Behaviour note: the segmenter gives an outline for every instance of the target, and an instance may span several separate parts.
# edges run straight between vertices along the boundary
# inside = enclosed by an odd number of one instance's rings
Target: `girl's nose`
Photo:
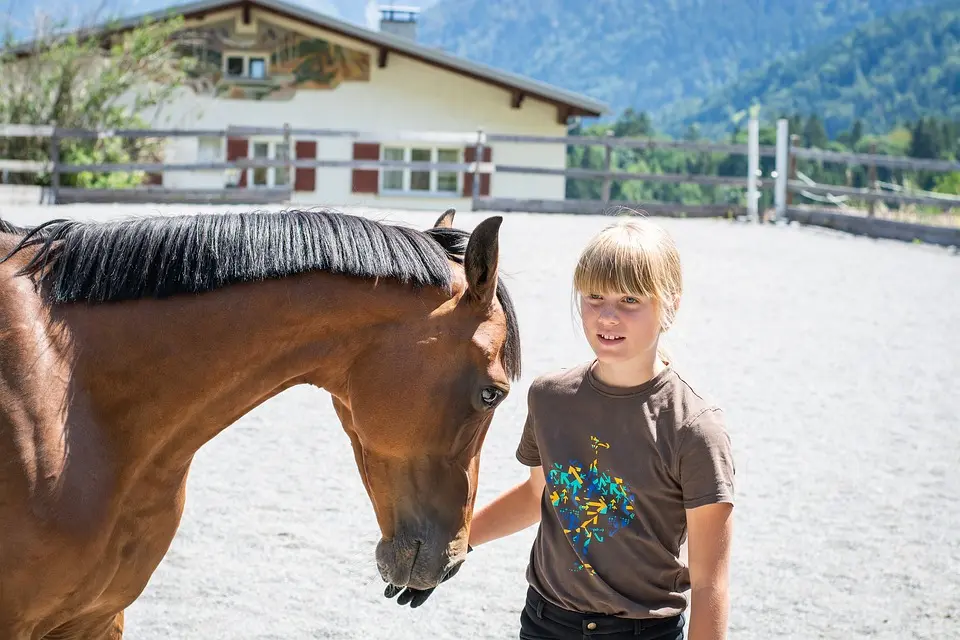
[[[616,314],[615,310],[608,308],[600,308],[599,316],[599,320],[606,323],[614,323],[618,322],[617,314]]]

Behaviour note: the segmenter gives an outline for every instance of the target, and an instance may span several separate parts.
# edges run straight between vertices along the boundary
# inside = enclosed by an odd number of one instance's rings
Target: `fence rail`
[[[815,148],[798,148],[791,149],[793,155],[800,158],[858,165],[915,170],[927,170],[937,172],[943,172],[960,171],[960,161],[928,159],[885,155],[872,153],[868,154],[832,151]]]
[[[946,208],[955,207],[960,207],[960,196],[952,197],[945,195],[916,194],[908,192],[900,192],[863,188],[858,188],[834,185],[818,184],[810,185],[800,180],[789,180],[787,185],[790,192],[795,193],[809,192],[813,194],[839,196],[843,196],[866,201],[882,201],[937,206]]]

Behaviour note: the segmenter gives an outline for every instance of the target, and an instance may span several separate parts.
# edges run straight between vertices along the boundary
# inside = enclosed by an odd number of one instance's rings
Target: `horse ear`
[[[454,208],[450,208],[445,211],[437,220],[433,226],[436,228],[452,228],[453,224],[454,217],[456,212]]]
[[[464,267],[468,286],[466,294],[473,302],[482,305],[489,305],[496,293],[498,276],[499,246],[498,232],[502,221],[502,216],[495,216],[486,219],[479,224],[470,235],[464,258]]]

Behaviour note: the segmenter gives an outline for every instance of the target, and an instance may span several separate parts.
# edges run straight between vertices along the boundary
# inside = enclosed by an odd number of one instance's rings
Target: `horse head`
[[[382,537],[375,551],[381,578],[394,585],[422,589],[434,587],[459,567],[465,557],[477,486],[480,449],[496,409],[509,392],[511,379],[519,374],[519,345],[511,344],[516,322],[510,302],[498,278],[500,216],[486,219],[469,235],[452,229],[453,211],[448,209],[430,231],[438,236],[462,233],[461,242],[469,237],[460,261],[453,251],[451,292],[435,299],[425,296],[426,310],[399,322],[382,332],[351,366],[346,393],[334,397],[334,406],[353,447],[356,463],[375,512]]]

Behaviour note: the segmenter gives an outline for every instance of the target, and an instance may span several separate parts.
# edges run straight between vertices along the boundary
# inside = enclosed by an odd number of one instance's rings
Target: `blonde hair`
[[[661,332],[665,332],[673,325],[683,287],[681,260],[674,240],[663,227],[642,216],[621,217],[592,237],[582,251],[573,276],[574,291],[579,294],[596,293],[600,294],[621,293],[650,298],[656,302],[660,313]]]

